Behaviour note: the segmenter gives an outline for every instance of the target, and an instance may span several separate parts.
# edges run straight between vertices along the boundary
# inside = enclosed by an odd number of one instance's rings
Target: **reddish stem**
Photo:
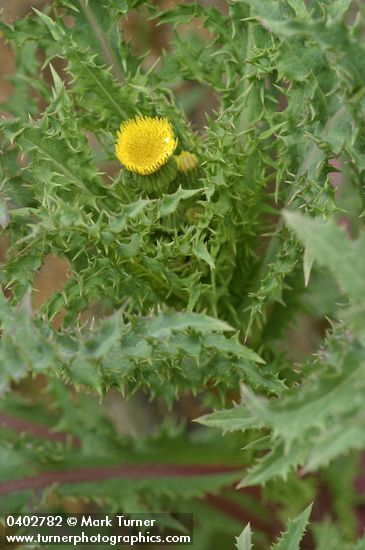
[[[185,465],[163,464],[141,464],[137,465],[119,465],[103,467],[89,468],[79,468],[71,470],[43,472],[36,476],[6,481],[0,483],[0,494],[5,494],[18,491],[23,491],[29,489],[41,489],[56,483],[70,483],[68,484],[91,482],[106,480],[116,478],[121,478],[138,479],[146,477],[169,477],[202,476],[239,472],[241,468],[222,465]]]
[[[79,439],[65,432],[55,432],[45,426],[26,420],[1,413],[0,416],[0,426],[5,426],[13,430],[21,433],[23,432],[28,433],[36,437],[43,438],[64,443],[71,440],[74,447],[79,447],[80,443]]]

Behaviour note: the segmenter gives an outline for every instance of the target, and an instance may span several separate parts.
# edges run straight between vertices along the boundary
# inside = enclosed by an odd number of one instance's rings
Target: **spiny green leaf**
[[[215,413],[208,414],[201,417],[196,420],[198,422],[209,427],[219,428],[223,430],[223,432],[236,431],[244,431],[255,426],[255,421],[245,407],[241,406],[237,406],[233,408],[214,412]]]
[[[266,484],[270,479],[281,478],[286,480],[290,472],[301,464],[302,464],[305,459],[307,453],[306,449],[301,448],[300,445],[291,447],[288,452],[280,442],[274,444],[271,451],[258,460],[248,471],[244,478],[239,482],[238,488]]]
[[[201,189],[195,189],[191,190],[187,189],[183,189],[180,187],[176,192],[170,195],[167,195],[162,198],[159,205],[159,216],[166,216],[174,212],[178,207],[181,201],[189,198],[201,192]]]
[[[87,357],[91,357],[98,359],[106,355],[115,345],[119,341],[121,332],[121,314],[118,310],[110,317],[101,321],[96,335],[92,338],[90,338],[84,342],[82,351],[81,353]]]
[[[290,520],[286,531],[280,538],[272,547],[272,550],[300,550],[300,542],[302,538],[312,510],[312,505],[309,505],[297,518]]]
[[[248,524],[244,529],[240,535],[236,539],[236,546],[237,550],[251,550],[252,548],[252,534],[250,524]]]
[[[224,322],[218,319],[201,314],[191,313],[185,313],[169,312],[171,313],[166,313],[152,320],[147,326],[147,330],[146,334],[155,338],[166,338],[175,330],[182,330],[187,328],[191,328],[202,332],[217,331],[232,331],[234,329]]]
[[[346,234],[344,229],[338,226],[335,222],[330,220],[326,221],[310,218],[298,213],[286,211],[283,215],[287,225],[293,230],[315,260],[329,269],[344,291],[354,300],[359,300],[365,295],[365,281],[364,277],[365,267],[365,239],[362,235],[359,239],[351,241]]]

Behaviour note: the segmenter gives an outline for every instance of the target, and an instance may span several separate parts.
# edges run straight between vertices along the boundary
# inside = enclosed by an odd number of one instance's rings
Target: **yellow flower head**
[[[139,116],[122,123],[117,135],[117,140],[115,148],[115,152],[118,159],[128,170],[143,175],[152,174],[159,170],[168,160],[172,155],[177,145],[177,141],[174,136],[172,127],[168,120],[163,118],[143,116]]]
[[[195,170],[198,166],[198,159],[196,155],[187,151],[182,151],[180,155],[175,156],[175,160],[179,171],[185,173],[185,174],[191,171],[191,170]]]

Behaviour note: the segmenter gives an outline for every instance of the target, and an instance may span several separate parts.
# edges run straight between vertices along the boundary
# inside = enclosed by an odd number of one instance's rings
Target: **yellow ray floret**
[[[118,159],[125,167],[128,170],[143,175],[153,174],[161,168],[166,163],[173,153],[177,145],[177,141],[174,136],[172,126],[167,120],[163,118],[143,116],[138,116],[134,118],[122,123],[117,135],[117,140],[115,148],[115,152]]]

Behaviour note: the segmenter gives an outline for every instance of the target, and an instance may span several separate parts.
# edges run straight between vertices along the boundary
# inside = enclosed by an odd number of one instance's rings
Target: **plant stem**
[[[80,6],[86,18],[100,45],[106,65],[111,68],[111,71],[115,79],[122,83],[124,80],[124,76],[122,70],[105,34],[98,23],[96,18],[92,10],[88,4],[83,0],[78,0]]]

